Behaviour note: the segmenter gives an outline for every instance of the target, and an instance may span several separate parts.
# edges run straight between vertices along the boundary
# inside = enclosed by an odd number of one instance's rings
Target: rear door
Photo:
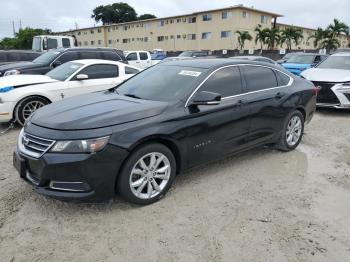
[[[291,80],[291,78],[285,74],[271,68],[262,66],[245,65],[240,67],[243,73],[245,85],[244,86],[246,94],[245,94],[244,98],[248,105],[251,113],[250,120],[250,134],[248,140],[251,145],[262,143],[272,139],[277,136],[281,129],[286,118],[290,111],[290,106],[287,101],[289,90],[290,87],[288,85]]]
[[[187,128],[188,132],[187,141],[189,156],[189,164],[194,165],[205,162],[242,149],[245,143],[245,138],[249,132],[249,108],[242,103],[242,81],[240,71],[237,66],[222,68],[212,75],[200,88],[197,92],[206,91],[218,93],[222,95],[222,102],[218,105],[191,107],[187,107],[189,117],[188,122],[189,126]]]
[[[115,86],[123,81],[119,77],[119,68],[117,65],[105,64],[100,64],[96,65],[92,65],[85,68],[81,70],[70,80],[69,84],[69,88],[67,91],[67,96],[73,96],[81,94],[94,92],[99,91],[106,90]],[[84,80],[77,80],[76,76],[80,74],[84,74],[88,76],[88,79]]]

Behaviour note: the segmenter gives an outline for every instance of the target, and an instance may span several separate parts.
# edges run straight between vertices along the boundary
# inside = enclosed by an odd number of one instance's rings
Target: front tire
[[[14,114],[16,122],[20,125],[23,126],[25,122],[30,116],[32,114],[38,109],[50,103],[48,100],[42,97],[36,96],[31,96],[23,99],[19,102],[15,108]]]
[[[285,123],[284,126],[280,139],[276,146],[277,149],[281,151],[287,152],[295,150],[297,148],[301,141],[304,133],[304,124],[305,122],[303,114],[299,111],[297,110],[290,114]]]
[[[146,205],[151,204],[159,200],[164,196],[171,186],[176,174],[176,162],[173,153],[165,145],[153,143],[142,146],[134,151],[126,161],[119,175],[116,187],[118,194],[127,201],[140,205]]]

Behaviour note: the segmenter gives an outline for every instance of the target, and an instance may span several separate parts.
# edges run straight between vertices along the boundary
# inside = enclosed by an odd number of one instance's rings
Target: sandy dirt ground
[[[279,261],[350,261],[350,112],[320,111],[306,129],[306,134],[302,143],[295,152],[283,153],[266,148],[251,151],[190,171],[178,176],[171,190],[163,200],[150,206],[140,207],[126,203],[119,199],[103,204],[82,204],[66,203],[46,198],[35,193],[31,186],[20,180],[12,165],[12,153],[19,130],[14,130],[0,138],[0,262],[27,261],[185,261]]]

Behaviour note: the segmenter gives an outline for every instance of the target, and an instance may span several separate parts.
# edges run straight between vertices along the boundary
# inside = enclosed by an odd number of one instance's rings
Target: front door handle
[[[237,101],[237,103],[233,106],[237,107],[241,107],[246,104],[248,103],[244,100],[241,100]]]
[[[278,92],[275,97],[276,99],[280,99],[284,97],[286,94],[287,93],[282,92]]]

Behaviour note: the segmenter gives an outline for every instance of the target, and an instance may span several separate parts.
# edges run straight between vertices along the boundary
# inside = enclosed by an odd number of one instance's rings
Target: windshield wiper
[[[139,99],[143,99],[142,98],[136,95],[132,94],[125,94],[123,95],[131,98]]]

